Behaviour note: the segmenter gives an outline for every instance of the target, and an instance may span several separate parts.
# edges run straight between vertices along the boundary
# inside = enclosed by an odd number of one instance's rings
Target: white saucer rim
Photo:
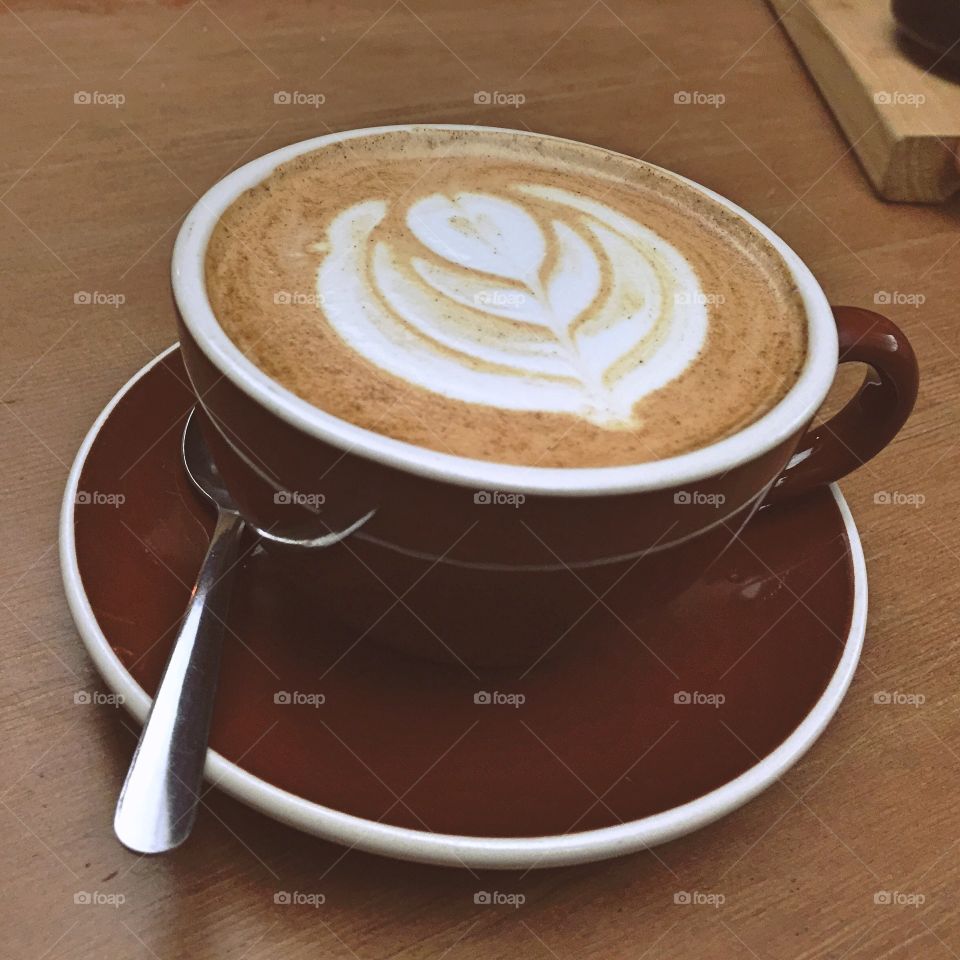
[[[584,863],[637,852],[677,838],[716,821],[749,801],[786,773],[817,740],[838,709],[848,689],[861,654],[866,627],[868,596],[865,556],[854,519],[837,484],[830,487],[844,523],[854,574],[854,599],[848,636],[840,659],[824,692],[803,720],[780,745],[739,776],[708,793],[679,806],[634,821],[571,834],[524,837],[481,837],[434,833],[375,822],[309,801],[256,777],[212,750],[208,751],[204,775],[209,782],[246,805],[306,833],[362,851],[405,860],[472,869],[532,869]],[[75,458],[66,485],[59,521],[60,564],[68,605],[83,642],[103,680],[113,693],[123,697],[124,707],[142,724],[152,701],[122,665],[96,621],[80,577],[74,538],[74,505],[81,471],[99,431],[125,394],[158,363],[180,347],[176,342],[144,366],[114,395],[89,430]]]

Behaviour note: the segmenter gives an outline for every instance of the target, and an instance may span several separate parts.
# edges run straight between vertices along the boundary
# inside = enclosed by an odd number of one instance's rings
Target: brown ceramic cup
[[[184,362],[206,420],[206,434],[225,480],[246,518],[264,532],[301,543],[264,542],[307,596],[335,595],[340,617],[359,640],[380,642],[422,656],[480,666],[532,663],[611,624],[626,627],[700,577],[762,503],[796,496],[842,477],[881,451],[906,421],[915,400],[919,372],[906,336],[889,319],[855,306],[831,308],[811,272],[781,239],[742,209],[698,184],[684,181],[752,224],[779,250],[792,274],[808,317],[808,354],[796,383],[773,409],[738,433],[696,451],[658,461],[627,466],[561,469],[518,466],[453,456],[386,437],[336,418],[293,394],[253,365],[224,334],[206,298],[203,256],[216,220],[240,193],[263,180],[278,164],[337,140],[379,133],[382,129],[343,132],[293,145],[252,161],[214,186],[190,212],[178,236],[172,262]],[[837,415],[816,428],[810,426],[834,379],[839,362],[864,362],[870,369],[860,390]]]

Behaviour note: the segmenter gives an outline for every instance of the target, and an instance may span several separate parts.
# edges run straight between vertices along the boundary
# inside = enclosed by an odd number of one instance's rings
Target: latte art
[[[225,210],[209,238],[205,266],[206,292],[214,314],[229,338],[262,373],[326,415],[389,438],[455,456],[535,467],[602,467],[656,460],[688,452],[729,437],[771,409],[795,382],[806,355],[806,315],[789,270],[777,250],[749,223],[680,179],[636,160],[583,144],[505,130],[427,126],[372,131],[328,140],[282,164]]]
[[[416,255],[380,230],[391,201],[372,199],[353,205],[331,221],[317,277],[317,299],[329,323],[351,348],[379,367],[407,381],[450,398],[502,408],[575,414],[605,428],[631,428],[637,401],[679,375],[699,352],[707,330],[707,314],[696,276],[681,254],[653,231],[599,201],[546,185],[512,184],[502,195],[476,192],[434,193],[409,203],[402,218],[408,233],[420,243]]]

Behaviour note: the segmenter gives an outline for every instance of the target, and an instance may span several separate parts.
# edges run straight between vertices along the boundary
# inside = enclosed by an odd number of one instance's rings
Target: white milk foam
[[[507,409],[574,414],[606,428],[636,428],[635,403],[682,374],[698,354],[707,333],[707,310],[696,274],[678,250],[655,232],[603,203],[556,187],[517,183],[504,188],[503,194],[464,192],[420,196],[400,211],[408,236],[402,244],[381,228],[391,203],[377,198],[354,204],[331,221],[325,241],[315,246],[324,255],[317,272],[318,305],[342,340],[371,363],[408,382],[453,399]]]

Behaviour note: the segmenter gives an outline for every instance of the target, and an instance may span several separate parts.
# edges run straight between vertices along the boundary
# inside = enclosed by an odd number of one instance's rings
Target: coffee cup
[[[716,440],[658,459],[598,466],[541,466],[445,452],[353,423],[307,400],[264,371],[231,339],[210,303],[206,269],[208,247],[218,223],[239,197],[268,180],[277,168],[326,149],[400,131],[414,138],[440,132],[473,136],[486,128],[429,125],[346,131],[286,147],[240,167],[209,190],[188,215],[175,244],[172,272],[183,356],[217,465],[245,518],[274,537],[264,544],[309,597],[335,597],[339,617],[357,642],[377,642],[422,657],[459,663],[471,669],[536,662],[577,642],[587,642],[600,617],[635,624],[703,574],[762,505],[803,495],[844,476],[877,454],[895,435],[910,413],[919,383],[916,362],[907,338],[889,319],[857,307],[831,307],[810,270],[778,236],[737,205],[692,181],[624,157],[617,160],[655,171],[659,183],[690,193],[763,240],[778,256],[801,311],[805,345],[801,366],[783,393],[764,413]],[[843,409],[824,424],[811,426],[841,362],[862,362],[870,368],[861,387]],[[595,149],[550,137],[509,131],[511,137],[533,137],[538,149]]]

